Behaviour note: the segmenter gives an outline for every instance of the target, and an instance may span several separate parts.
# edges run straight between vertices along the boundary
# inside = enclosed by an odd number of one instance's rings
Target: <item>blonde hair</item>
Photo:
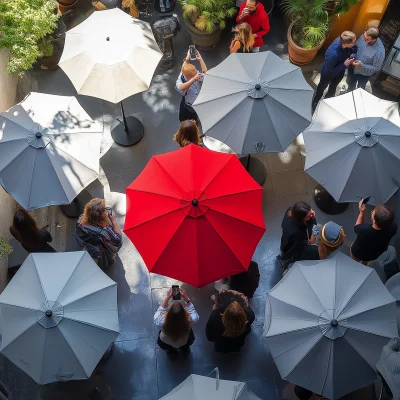
[[[200,145],[200,133],[197,126],[196,122],[193,120],[186,120],[181,122],[178,130],[174,136],[173,139],[180,147],[184,147],[190,144]]]
[[[350,44],[356,41],[356,35],[351,31],[344,31],[340,36],[340,40],[342,44]]]
[[[244,22],[236,26],[235,31],[239,37],[239,41],[243,44],[243,48],[244,52],[250,52],[253,47],[255,39],[254,39],[251,26],[247,23]]]
[[[197,74],[197,70],[195,66],[193,64],[186,62],[184,62],[182,66],[182,67],[181,71],[184,76],[184,77],[189,79],[196,75]]]

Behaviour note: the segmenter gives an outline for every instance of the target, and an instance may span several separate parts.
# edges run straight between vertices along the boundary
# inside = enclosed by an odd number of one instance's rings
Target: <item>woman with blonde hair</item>
[[[116,256],[122,244],[122,232],[116,220],[115,214],[111,208],[105,206],[105,199],[94,198],[85,205],[84,211],[78,220],[75,233],[76,240],[92,257],[99,265],[103,270],[115,262]]]
[[[195,120],[186,120],[181,122],[178,130],[174,136],[173,139],[180,147],[184,147],[190,144],[201,145],[200,133]]]
[[[174,354],[187,353],[190,349],[190,345],[194,343],[195,338],[192,329],[194,325],[198,322],[199,318],[198,314],[183,288],[179,288],[182,301],[180,300],[170,302],[173,294],[171,288],[163,302],[159,307],[154,316],[154,322],[156,326],[160,328],[158,339],[158,345],[169,354]]]
[[[197,114],[193,108],[192,105],[196,99],[200,91],[200,86],[198,82],[203,81],[205,72],[207,72],[207,67],[198,51],[196,49],[196,58],[200,64],[202,72],[200,73],[193,64],[190,63],[190,52],[188,51],[183,63],[180,74],[177,79],[175,88],[182,96],[179,112],[179,119],[181,122],[187,120],[198,120]]]
[[[253,35],[251,26],[245,22],[238,25],[234,28],[235,36],[231,43],[230,48],[230,53],[250,53],[253,48],[254,42],[255,40]]]
[[[234,300],[223,309],[215,305],[206,326],[206,335],[209,341],[215,342],[215,350],[224,353],[235,352],[239,351],[244,344],[246,337],[251,330],[251,325],[255,318],[254,313],[248,305],[244,305],[244,303]]]

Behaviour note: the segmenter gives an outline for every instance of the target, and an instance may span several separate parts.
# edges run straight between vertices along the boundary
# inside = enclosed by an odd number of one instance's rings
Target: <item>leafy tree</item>
[[[0,0],[0,48],[6,48],[11,52],[11,56],[9,60],[7,69],[10,74],[17,74],[21,76],[32,67],[35,61],[43,57],[52,55],[53,49],[52,39],[50,35],[55,29],[57,25],[58,15],[56,15],[55,10],[57,4],[55,0]]]

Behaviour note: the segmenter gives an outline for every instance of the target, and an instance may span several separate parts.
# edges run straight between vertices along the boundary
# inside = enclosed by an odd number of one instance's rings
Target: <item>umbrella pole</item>
[[[266,170],[264,165],[258,158],[252,157],[249,153],[249,155],[241,157],[239,159],[242,164],[250,175],[259,185],[263,185],[264,182],[266,178]]]
[[[328,192],[325,188],[318,184],[314,191],[314,200],[319,209],[326,214],[331,215],[336,215],[342,213],[346,210],[350,203],[338,203]]]
[[[144,132],[144,127],[141,121],[137,118],[133,116],[125,116],[123,105],[121,100],[120,105],[122,113],[122,121],[117,118],[111,126],[111,134],[114,142],[120,145],[125,147],[132,146],[136,144],[143,138]]]
[[[78,218],[83,212],[85,206],[92,198],[91,194],[86,190],[82,190],[72,201],[70,204],[66,205],[61,205],[60,208],[61,211],[66,217],[71,218]]]

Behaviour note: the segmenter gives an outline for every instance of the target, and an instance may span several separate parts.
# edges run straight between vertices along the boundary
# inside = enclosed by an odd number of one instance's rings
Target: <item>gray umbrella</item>
[[[384,203],[398,190],[400,183],[400,116],[398,103],[382,100],[361,89],[320,102],[311,124],[303,133],[306,151],[306,158],[305,171],[325,188],[337,202],[356,202],[364,197],[371,196],[370,203],[376,205]]]
[[[385,287],[373,269],[365,267],[339,252],[335,252],[326,260],[297,262],[284,277],[270,292],[267,297],[266,318],[263,335],[265,338],[282,378],[331,399],[336,399],[348,393],[374,382],[376,378],[375,367],[383,348],[393,336],[397,335],[394,298]]]
[[[396,273],[398,274],[393,275],[385,284],[386,287],[395,299],[396,301],[397,324],[399,333],[400,333],[400,273]]]
[[[280,152],[285,151],[291,142],[308,126],[311,119],[311,103],[313,95],[313,90],[304,79],[301,69],[280,58],[270,51],[258,53],[244,54],[232,54],[216,67],[207,72],[199,95],[193,105],[200,119],[204,133],[223,142],[240,154],[248,154],[268,152]]]
[[[0,184],[18,203],[28,210],[34,209],[51,205],[68,204],[88,185],[98,177],[99,170],[100,148],[103,128],[100,124],[92,120],[80,105],[75,97],[52,95],[32,92],[19,104],[0,114]]]

